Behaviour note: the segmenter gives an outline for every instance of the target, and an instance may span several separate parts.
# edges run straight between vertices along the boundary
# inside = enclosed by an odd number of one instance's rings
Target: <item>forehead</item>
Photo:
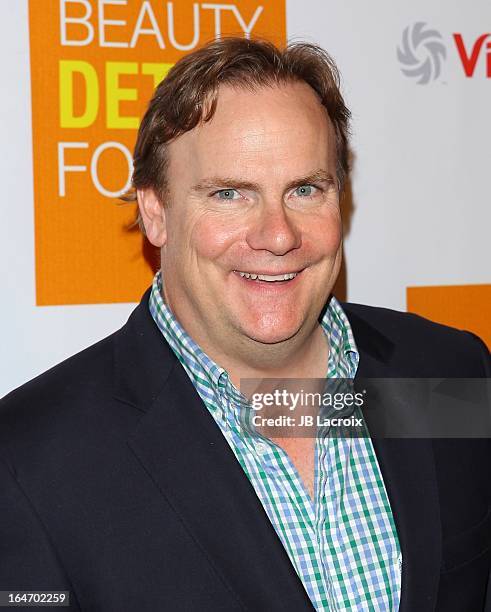
[[[219,171],[231,177],[239,171],[242,177],[250,171],[256,175],[261,172],[291,173],[293,165],[298,172],[311,172],[311,165],[332,169],[335,164],[335,150],[333,129],[326,110],[321,104],[317,95],[310,86],[302,82],[259,87],[253,91],[228,85],[220,87],[218,93],[216,111],[211,120],[198,126],[179,137],[169,145],[170,178],[173,172],[186,172],[201,176]]]

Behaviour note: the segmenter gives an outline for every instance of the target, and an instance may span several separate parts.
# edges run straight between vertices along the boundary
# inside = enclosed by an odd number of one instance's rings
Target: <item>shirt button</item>
[[[258,442],[256,445],[256,449],[259,454],[262,455],[266,453],[267,451],[267,446],[266,444],[262,442]]]

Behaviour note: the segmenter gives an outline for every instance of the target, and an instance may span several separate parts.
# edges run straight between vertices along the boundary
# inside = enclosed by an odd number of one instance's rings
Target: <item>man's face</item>
[[[255,92],[224,86],[220,88],[216,112],[212,120],[177,138],[169,147],[169,199],[162,208],[163,230],[161,241],[165,299],[187,331],[202,345],[219,347],[227,352],[251,343],[274,344],[296,337],[307,338],[317,325],[317,318],[330,293],[340,267],[342,234],[336,178],[336,160],[333,130],[326,112],[311,88],[303,83],[261,88]]]

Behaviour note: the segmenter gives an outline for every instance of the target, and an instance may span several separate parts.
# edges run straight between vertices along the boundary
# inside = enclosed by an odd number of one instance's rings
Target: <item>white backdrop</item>
[[[472,77],[467,78],[452,34],[460,33],[469,55],[477,38],[491,29],[491,3],[487,0],[473,0],[472,9],[442,0],[368,3],[364,1],[287,0],[287,36],[319,43],[335,58],[342,73],[345,98],[353,113],[353,141],[352,208],[345,246],[348,300],[404,310],[406,286],[489,283],[489,231],[491,224],[489,187],[491,128],[491,76],[486,76],[486,53],[491,53],[483,43]],[[114,331],[124,323],[134,304],[35,307],[34,242],[29,48],[27,0],[1,0],[0,13],[3,33],[0,39],[2,70],[2,94],[0,98],[2,211],[0,226],[1,320],[0,396],[56,363]],[[417,47],[418,67],[431,55],[431,77],[435,76],[435,51],[428,42],[443,44],[447,56],[441,63],[441,75],[426,84],[416,84],[417,78],[403,75],[397,53],[405,27],[411,28],[419,21],[427,24],[423,30],[437,30],[442,37],[428,37]]]

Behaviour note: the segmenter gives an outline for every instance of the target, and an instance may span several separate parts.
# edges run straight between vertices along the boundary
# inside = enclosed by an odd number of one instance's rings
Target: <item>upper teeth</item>
[[[279,281],[290,280],[294,278],[298,273],[294,272],[280,275],[270,275],[256,274],[244,272],[239,272],[240,276],[244,278],[255,280],[272,281]]]

